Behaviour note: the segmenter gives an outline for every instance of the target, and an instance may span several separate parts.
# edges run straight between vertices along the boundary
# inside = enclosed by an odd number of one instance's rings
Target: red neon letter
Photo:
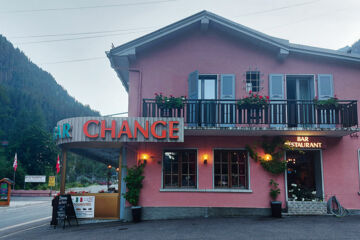
[[[107,131],[111,131],[111,137],[114,139],[116,135],[116,121],[114,120],[112,120],[111,124],[111,128],[106,128],[106,122],[107,121],[103,120],[101,122],[101,138],[105,139],[105,132]]]
[[[170,121],[169,124],[169,138],[172,139],[177,139],[180,137],[175,135],[174,136],[174,132],[178,132],[179,130],[178,128],[174,128],[174,125],[178,125],[179,123],[179,121]]]
[[[158,139],[162,139],[166,138],[166,130],[162,130],[162,132],[160,136],[156,134],[156,126],[159,124],[165,126],[168,124],[164,121],[157,121],[153,123],[151,127],[151,133],[154,137]]]
[[[98,134],[94,134],[94,135],[89,134],[88,130],[88,126],[92,123],[97,124],[95,125],[99,125],[99,121],[97,120],[90,120],[86,122],[83,127],[83,131],[86,137],[91,138],[97,138],[98,136]]]
[[[129,139],[133,138],[132,135],[131,131],[129,127],[127,119],[126,121],[125,119],[122,123],[120,130],[118,134],[117,138],[121,138],[122,134],[126,134]],[[125,127],[125,131],[124,129]]]
[[[149,137],[149,123],[150,122],[146,121],[146,125],[145,129],[138,123],[139,122],[135,120],[134,123],[134,137],[136,140],[137,136],[137,132],[140,131],[144,137],[144,138],[148,139]]]

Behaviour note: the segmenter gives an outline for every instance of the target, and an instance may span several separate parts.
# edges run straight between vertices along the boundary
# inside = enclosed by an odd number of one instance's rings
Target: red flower
[[[264,97],[260,95],[259,98],[262,99]]]
[[[158,93],[155,93],[155,96],[158,96]]]
[[[266,96],[266,99],[269,100],[269,96]]]
[[[250,89],[249,94],[252,94],[252,91]]]

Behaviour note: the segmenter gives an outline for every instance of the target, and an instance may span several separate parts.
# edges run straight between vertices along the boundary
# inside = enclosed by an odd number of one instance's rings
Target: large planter
[[[133,222],[135,222],[136,223],[141,221],[142,207],[140,206],[133,206],[131,207]]]
[[[271,205],[272,217],[281,218],[282,216],[281,211],[282,213],[282,202],[280,201],[271,201]]]

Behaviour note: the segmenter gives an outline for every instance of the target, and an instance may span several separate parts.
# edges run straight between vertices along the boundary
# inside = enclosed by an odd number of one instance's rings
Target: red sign
[[[114,120],[111,121],[111,126],[106,126],[106,120],[87,120],[83,126],[83,132],[86,137],[93,139],[99,138],[106,139],[106,133],[111,134],[111,139],[120,139],[123,135],[130,139],[136,139],[140,133],[145,139],[149,139],[149,135],[157,139],[164,139],[168,137],[170,139],[178,139],[180,136],[176,135],[179,131],[178,124],[179,126],[179,121],[156,121],[151,124],[146,120],[143,127],[136,119],[130,127],[127,120],[123,120],[119,129],[117,129],[117,122]],[[93,124],[99,130],[95,133],[91,134],[89,132],[89,127]],[[162,129],[160,133],[157,133],[157,129],[162,125]]]

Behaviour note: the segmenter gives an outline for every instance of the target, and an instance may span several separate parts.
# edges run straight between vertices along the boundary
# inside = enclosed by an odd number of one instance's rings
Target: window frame
[[[196,148],[170,148],[168,149],[163,149],[162,152],[162,161],[161,180],[161,189],[166,190],[197,190],[199,186],[198,183],[198,173],[199,169],[198,162],[198,149]],[[195,173],[196,174],[195,181],[195,187],[191,187],[185,186],[186,187],[180,186],[182,187],[176,186],[178,187],[169,186],[165,186],[165,179],[164,168],[165,152],[184,152],[187,151],[195,151],[195,158],[196,156],[195,163],[196,170]],[[181,178],[182,172],[179,176],[178,174],[178,181],[182,179]]]
[[[251,83],[252,85],[250,90],[257,93],[261,91],[261,72],[258,70],[249,70],[245,72],[245,84]],[[252,79],[251,75],[252,76],[255,73],[257,73],[258,79]],[[253,86],[253,82],[257,82],[257,86]],[[250,76],[250,79],[246,78],[248,77],[248,72]],[[255,87],[255,91],[254,89]],[[247,89],[247,86],[246,87]]]
[[[244,148],[214,148],[213,151],[213,162],[212,167],[213,179],[213,183],[212,185],[213,189],[218,190],[225,190],[223,191],[230,190],[240,190],[251,191],[251,187],[250,168],[250,156],[248,151]],[[234,187],[217,187],[215,184],[215,151],[246,151],[247,154],[246,155],[247,161],[246,159],[246,164],[245,168],[246,174],[245,180],[247,181],[247,186],[244,187],[246,188]],[[230,172],[228,170],[228,180],[229,178],[230,180],[229,175]]]

